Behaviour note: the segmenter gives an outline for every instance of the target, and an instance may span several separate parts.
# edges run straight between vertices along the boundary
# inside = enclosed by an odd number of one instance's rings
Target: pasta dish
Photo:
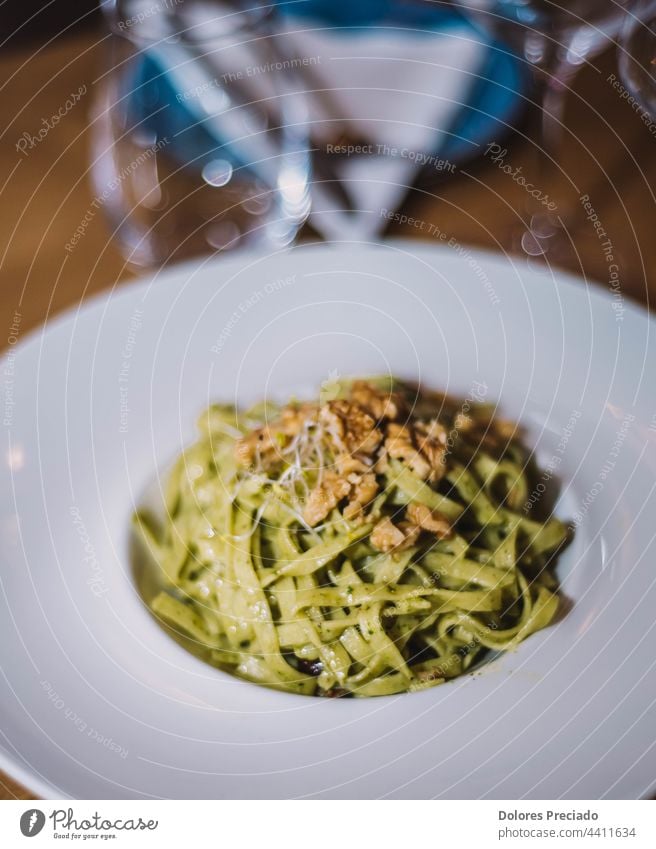
[[[538,520],[526,507],[536,469],[514,423],[496,418],[490,405],[470,404],[402,382],[383,378],[328,382],[316,402],[263,403],[246,411],[214,404],[200,417],[201,438],[181,455],[168,479],[164,520],[140,512],[134,519],[167,585],[150,602],[155,615],[195,644],[209,662],[244,679],[297,694],[359,697],[389,695],[432,687],[467,672],[485,653],[507,651],[554,620],[559,607],[558,587],[550,569],[554,556],[568,539],[568,528],[555,517]]]

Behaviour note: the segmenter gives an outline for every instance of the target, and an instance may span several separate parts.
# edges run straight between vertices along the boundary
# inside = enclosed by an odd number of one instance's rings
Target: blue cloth
[[[501,140],[520,117],[530,83],[530,76],[523,61],[514,55],[501,42],[491,42],[479,73],[479,78],[473,83],[466,106],[460,109],[446,133],[435,133],[440,156],[456,163],[462,163],[488,142]],[[140,123],[159,139],[166,137],[168,155],[198,170],[218,154],[243,167],[233,147],[222,146],[216,136],[210,134],[167,79],[166,70],[145,51],[140,62],[132,69],[132,76],[123,81],[129,94],[129,120],[131,124]],[[347,38],[349,32],[359,33],[371,25],[446,32],[453,28],[476,28],[455,10],[423,3],[401,2],[397,0],[283,0],[278,4],[282,14],[296,19],[318,21],[341,30]]]
[[[482,144],[503,138],[521,115],[531,82],[531,76],[524,62],[499,41],[491,41],[486,58],[480,70],[480,78],[472,87],[467,106],[460,111],[447,133],[441,136],[440,156],[457,163],[469,158]],[[307,18],[344,29],[345,34],[351,28],[357,32],[368,26],[413,27],[443,32],[453,28],[470,27],[474,32],[475,26],[457,10],[427,3],[400,2],[400,0],[282,0],[277,4],[282,14],[298,18]]]

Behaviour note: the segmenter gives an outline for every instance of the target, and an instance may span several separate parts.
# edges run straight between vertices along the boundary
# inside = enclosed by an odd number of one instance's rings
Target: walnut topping
[[[361,519],[364,513],[364,509],[373,499],[376,495],[379,489],[375,474],[368,473],[362,476],[349,476],[349,480],[356,478],[352,480],[353,488],[349,503],[344,510],[344,517],[349,520]]]
[[[235,449],[235,455],[238,462],[242,465],[247,466],[252,465],[257,455],[261,456],[274,447],[274,432],[272,426],[268,425],[253,431],[236,442]]]
[[[419,536],[421,529],[417,525],[412,522],[406,520],[399,522],[398,526],[404,534],[404,540],[397,550],[408,548],[415,544]]]
[[[327,517],[330,512],[343,499],[349,497],[349,502],[344,509],[343,514],[347,520],[361,519],[365,508],[378,492],[378,484],[373,473],[362,474],[352,473],[345,477],[341,477],[334,472],[328,471],[325,476],[323,481],[311,492],[305,507],[303,515],[305,520],[310,526],[314,526]]]
[[[395,550],[398,551],[413,545],[416,541],[420,531],[418,527],[408,522],[401,522],[398,526],[393,523],[389,517],[385,517],[378,522],[373,529],[371,535],[371,544],[380,552],[387,553]]]
[[[362,407],[378,421],[385,419],[396,420],[402,410],[402,402],[400,396],[396,393],[390,392],[386,393],[365,380],[358,380],[353,383],[351,391],[351,399]]]
[[[382,552],[389,552],[401,545],[405,541],[405,536],[402,530],[394,525],[389,517],[385,517],[378,522],[373,529],[371,535],[371,544],[378,550]]]
[[[335,465],[337,470],[340,475],[347,475],[353,473],[367,473],[371,468],[361,459],[355,456],[348,454],[339,454],[335,460]]]
[[[268,469],[282,460],[282,452],[292,439],[300,434],[303,429],[316,420],[317,413],[316,406],[309,404],[295,405],[283,408],[279,418],[261,427],[254,430],[237,441],[235,445],[235,456],[239,464],[245,467],[252,466],[258,459],[264,469]]]
[[[514,435],[513,423],[493,419],[492,414],[478,408],[467,415],[454,404],[441,407],[441,420],[429,417],[437,405],[418,395],[417,406],[410,410],[402,390],[390,393],[364,380],[356,380],[347,392],[338,384],[328,400],[324,394],[320,403],[291,404],[281,410],[277,418],[248,433],[236,442],[235,455],[240,466],[264,475],[268,483],[275,483],[296,507],[304,497],[303,520],[313,528],[338,508],[349,522],[364,522],[383,484],[382,476],[390,471],[390,458],[401,463],[429,485],[435,484],[445,476],[452,447],[477,441],[501,454]],[[394,551],[413,545],[423,531],[442,539],[452,534],[451,526],[445,517],[421,504],[413,503],[400,512],[398,521],[376,515],[371,542],[380,551]]]
[[[431,466],[418,450],[413,443],[413,434],[410,426],[390,423],[387,428],[387,437],[384,444],[385,449],[391,458],[400,460],[404,463],[418,476],[423,479],[427,479],[431,471]]]
[[[335,472],[330,471],[325,474],[322,482],[311,491],[304,509],[303,516],[308,525],[312,527],[327,517],[340,501],[348,495],[352,486],[348,480],[339,477]]]
[[[360,504],[365,505],[369,503],[376,495],[378,491],[378,486],[375,475],[373,473],[369,473],[362,476],[355,486],[354,491],[354,499]]]
[[[449,521],[437,511],[431,511],[426,505],[418,503],[410,503],[407,507],[406,513],[410,521],[420,528],[432,533],[439,539],[450,538],[453,534],[451,525]]]
[[[345,449],[345,453],[369,455],[373,453],[379,445],[382,439],[382,435],[376,427],[376,421],[360,406],[345,400],[330,401],[321,408],[320,418],[326,424],[329,435],[334,439],[336,446],[339,450]]]
[[[446,428],[434,419],[427,422],[419,422],[414,426],[417,434],[417,446],[430,465],[429,480],[434,483],[441,479],[444,475],[446,470],[446,457],[447,435]]]

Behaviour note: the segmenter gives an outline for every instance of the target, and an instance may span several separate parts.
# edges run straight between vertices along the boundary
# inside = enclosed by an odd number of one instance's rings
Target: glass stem
[[[562,155],[565,135],[564,113],[567,94],[581,66],[578,61],[573,63],[569,44],[545,37],[545,46],[538,73],[543,79],[540,93],[539,138],[537,142],[537,154],[536,177],[542,192],[548,195],[555,205],[554,210],[537,203],[530,211],[530,221],[528,229],[522,239],[522,246],[525,252],[532,256],[558,255],[564,246],[565,238],[563,231],[568,215],[568,205],[565,200],[576,187],[563,167]]]

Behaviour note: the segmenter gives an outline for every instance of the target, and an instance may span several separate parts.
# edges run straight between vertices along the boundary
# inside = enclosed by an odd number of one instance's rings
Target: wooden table
[[[85,31],[46,47],[8,51],[0,57],[2,136],[0,140],[1,253],[0,347],[7,345],[15,311],[21,315],[19,335],[89,295],[122,284],[133,275],[112,243],[102,215],[93,217],[74,251],[66,253],[65,246],[94,199],[88,176],[89,144],[88,112],[103,68],[103,32]],[[656,296],[656,208],[651,187],[656,186],[656,137],[606,78],[615,71],[613,54],[607,54],[582,72],[568,100],[566,141],[562,159],[564,171],[575,176],[579,193],[587,193],[612,242],[619,269],[619,283],[623,295],[644,303]],[[435,187],[414,191],[403,211],[426,224],[423,228],[391,223],[386,235],[425,239],[431,224],[459,242],[499,249],[511,245],[527,200],[526,190],[487,156]],[[575,252],[564,258],[562,263],[608,288],[608,266],[597,235],[579,205],[570,227]],[[87,89],[67,115],[24,152],[16,148],[21,138],[34,140],[47,122],[82,85]],[[518,134],[503,145],[509,149],[505,160],[515,168],[531,162],[533,145]],[[0,773],[0,798],[31,798],[18,784]],[[557,193],[550,177],[544,190]]]

